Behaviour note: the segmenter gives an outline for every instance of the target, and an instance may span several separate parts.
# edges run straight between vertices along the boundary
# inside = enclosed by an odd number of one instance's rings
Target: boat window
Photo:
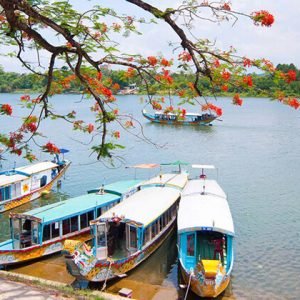
[[[156,236],[157,232],[157,228],[156,223],[153,223],[151,226],[151,237],[152,239]]]
[[[16,198],[20,196],[21,194],[21,182],[18,182],[14,184],[11,187],[11,198]]]
[[[80,228],[82,229],[88,227],[87,213],[83,213],[85,214],[80,215]]]
[[[31,240],[32,244],[37,244],[39,243],[38,232],[38,222],[34,221],[31,221]]]
[[[95,219],[94,216],[94,211],[90,211],[86,214],[88,214],[88,222]]]
[[[161,227],[160,220],[159,218],[156,222],[157,226],[157,232],[158,234],[161,230]]]
[[[21,232],[20,227],[20,219],[12,219],[13,233],[13,243],[14,249],[19,249],[20,247],[20,236]]]
[[[65,219],[67,220],[63,220],[62,227],[63,225],[63,235],[65,235],[69,233],[70,233],[70,228],[71,230],[70,225],[70,219]]]
[[[55,222],[51,224],[52,239],[60,236],[60,230],[59,226],[60,228],[59,224],[60,226],[59,222]]]
[[[164,214],[160,219],[162,229],[166,226]]]
[[[0,202],[2,199],[2,201],[10,199],[11,191],[10,193],[11,187],[9,186],[1,188],[0,189]]]
[[[188,234],[187,237],[187,255],[189,256],[193,256],[195,255],[194,252],[195,237],[194,234]]]
[[[73,216],[75,217],[71,217],[70,222],[71,220],[71,232],[79,231],[78,230],[78,216]]]
[[[50,228],[50,224],[46,225],[44,225],[43,230],[43,241],[46,241],[50,239],[51,235]]]
[[[133,226],[130,226],[129,231],[129,247],[132,248],[136,249],[137,247],[137,228]]]
[[[44,187],[47,183],[47,176],[45,175],[44,174],[41,178],[40,183],[40,187]]]
[[[104,223],[97,225],[97,247],[106,247],[106,227]]]
[[[143,243],[144,245],[148,243],[151,239],[151,226],[149,226],[145,228],[144,233],[144,243]]]
[[[99,217],[101,214],[101,207],[98,207],[97,210],[97,215],[95,216]]]

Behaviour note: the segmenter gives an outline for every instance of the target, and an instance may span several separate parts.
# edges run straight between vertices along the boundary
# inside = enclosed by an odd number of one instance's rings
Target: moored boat
[[[148,113],[144,108],[142,112],[142,113],[144,117],[152,122],[161,124],[176,125],[211,125],[211,121],[212,123],[217,117],[217,116],[211,113],[205,113],[201,114],[197,113],[186,113],[184,117],[179,117],[175,114],[170,112],[171,113],[165,113],[162,111],[157,111],[153,114]]]
[[[185,172],[180,174],[162,174],[145,182],[141,186],[141,190],[131,196],[102,215],[97,219],[91,222],[91,226],[93,234],[93,246],[90,250],[85,243],[79,243],[74,247],[72,259],[67,262],[67,268],[72,275],[82,282],[83,280],[97,282],[105,281],[117,277],[122,277],[127,272],[133,269],[153,253],[164,241],[168,236],[174,227],[177,214],[177,209],[181,194],[181,191],[186,184],[188,175]]]
[[[60,161],[58,158],[56,162],[45,161],[14,169],[0,172],[0,212],[3,212],[39,198],[42,194],[50,191],[54,183],[60,179],[66,171],[70,164],[70,162],[66,160]]]
[[[234,228],[231,214],[227,200],[226,194],[215,180],[207,179],[204,173],[204,169],[210,169],[214,166],[198,165],[192,166],[203,170],[200,179],[190,180],[185,187],[179,207],[178,214],[178,239],[179,261],[182,276],[188,289],[192,290],[197,295],[203,297],[216,297],[225,290],[229,283],[234,260],[233,249],[233,244]]]
[[[121,181],[107,185],[89,192],[88,194],[40,207],[24,213],[10,213],[10,219],[11,239],[4,242],[0,243],[0,266],[4,266],[26,261],[30,260],[61,251],[64,241],[69,238],[81,241],[86,241],[91,238],[90,231],[89,222],[93,220],[112,207],[120,202],[139,189],[140,180],[131,180],[129,181]]]

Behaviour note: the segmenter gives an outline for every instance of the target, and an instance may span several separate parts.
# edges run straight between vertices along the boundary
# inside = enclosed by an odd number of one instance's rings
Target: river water
[[[87,138],[76,132],[60,121],[48,121],[43,125],[44,143],[50,140],[71,151],[66,157],[73,162],[60,188],[46,199],[41,199],[14,210],[22,211],[72,196],[83,194],[89,189],[118,180],[136,177],[144,179],[155,174],[155,171],[134,171],[124,166],[140,163],[157,163],[181,160],[193,163],[214,164],[218,169],[218,181],[227,194],[234,221],[236,234],[235,247],[235,260],[231,285],[219,299],[298,299],[300,294],[300,178],[299,148],[300,116],[298,111],[278,103],[272,102],[266,99],[251,98],[245,99],[242,107],[231,106],[229,98],[220,98],[217,104],[223,108],[224,114],[221,121],[215,121],[212,127],[180,127],[164,126],[150,123],[141,116],[142,105],[138,96],[122,96],[117,99],[121,111],[134,116],[142,125],[145,136],[153,142],[147,143],[121,130],[120,143],[126,146],[125,150],[118,153],[124,157],[124,163],[116,162],[117,169],[107,168],[101,163],[95,161],[88,147],[77,140],[88,142]],[[133,297],[139,299],[175,299],[183,297],[184,292],[178,288],[178,276],[176,260],[176,236],[174,232],[166,243],[149,259],[123,279],[111,282],[108,286],[109,291],[116,292],[122,287],[133,288]],[[73,279],[66,274],[63,259],[57,255],[26,265],[20,266],[13,271],[71,283]],[[62,95],[54,97],[52,101],[59,112],[77,110],[81,118],[92,122],[92,115],[87,106],[88,100],[83,100],[77,95]],[[0,215],[0,241],[9,237],[8,220],[8,212]],[[8,131],[20,119],[1,118],[0,130]],[[26,162],[14,157],[8,157],[6,161],[2,162],[2,168],[12,167],[15,160],[18,167]],[[13,104],[17,103],[18,95],[1,94],[0,99],[2,103],[9,101]],[[38,155],[42,160],[47,158],[46,154],[42,153]],[[21,107],[16,107],[16,113],[21,116]],[[187,299],[197,299],[191,292]],[[192,106],[189,110],[196,111]],[[214,173],[207,175],[214,177]]]

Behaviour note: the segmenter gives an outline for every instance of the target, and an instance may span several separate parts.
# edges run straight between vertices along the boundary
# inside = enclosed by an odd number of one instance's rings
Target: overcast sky
[[[225,50],[232,45],[238,50],[238,54],[252,58],[269,58],[275,65],[279,63],[293,63],[300,69],[300,1],[298,0],[232,0],[231,3],[232,9],[247,13],[264,9],[267,10],[275,16],[275,22],[271,28],[254,26],[252,20],[241,17],[233,27],[232,23],[224,22],[219,25],[204,21],[196,24],[194,32],[198,37],[205,38],[215,41],[218,48]],[[155,55],[162,52],[166,57],[170,57],[172,50],[168,45],[169,42],[174,42],[179,41],[168,25],[160,22],[157,26],[142,25],[139,29],[143,32],[143,36],[133,35],[126,39],[120,40],[120,45],[122,50],[128,53],[140,53],[146,55]],[[95,3],[116,9],[118,12],[138,16],[150,17],[150,15],[137,8],[123,0],[82,1],[78,0],[73,0],[72,3],[80,10],[88,9],[88,5]],[[0,64],[8,71],[24,71],[20,64],[12,58],[4,57],[0,56]],[[148,2],[161,8],[172,7],[181,2],[176,0],[153,0]],[[0,45],[0,50],[2,54],[5,49]]]

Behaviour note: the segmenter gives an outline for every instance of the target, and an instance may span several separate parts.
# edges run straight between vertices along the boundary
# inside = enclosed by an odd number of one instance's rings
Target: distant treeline
[[[282,90],[286,95],[295,96],[300,96],[300,70],[297,69],[294,64],[278,64],[276,68],[285,73],[293,69],[297,74],[297,80],[288,85],[280,82],[274,82],[273,78],[268,75],[251,74],[255,88],[246,93],[247,96],[263,96],[274,90]],[[41,92],[46,85],[46,79],[31,73],[22,74],[13,72],[5,72],[0,65],[0,93],[23,92]],[[140,88],[141,93],[145,92],[143,89],[143,85],[137,79],[124,77],[125,70],[111,70],[105,69],[103,72],[103,77],[108,76],[111,78],[114,83],[118,83],[122,89],[129,84],[136,83]],[[178,88],[185,87],[188,81],[192,81],[192,76],[187,76],[185,72],[171,74]],[[72,93],[80,92],[83,88],[81,85],[75,82],[71,82],[69,87],[65,88],[63,92],[67,93],[74,92]],[[201,88],[204,93],[208,95],[211,93],[210,85],[207,79],[204,79],[200,81]],[[224,92],[216,90],[217,93],[224,95],[229,95],[234,93],[241,92],[238,88],[229,86],[228,92]],[[62,68],[61,70],[56,72],[58,80],[64,72],[66,76],[71,73],[66,69]],[[157,85],[153,81],[152,86]]]

